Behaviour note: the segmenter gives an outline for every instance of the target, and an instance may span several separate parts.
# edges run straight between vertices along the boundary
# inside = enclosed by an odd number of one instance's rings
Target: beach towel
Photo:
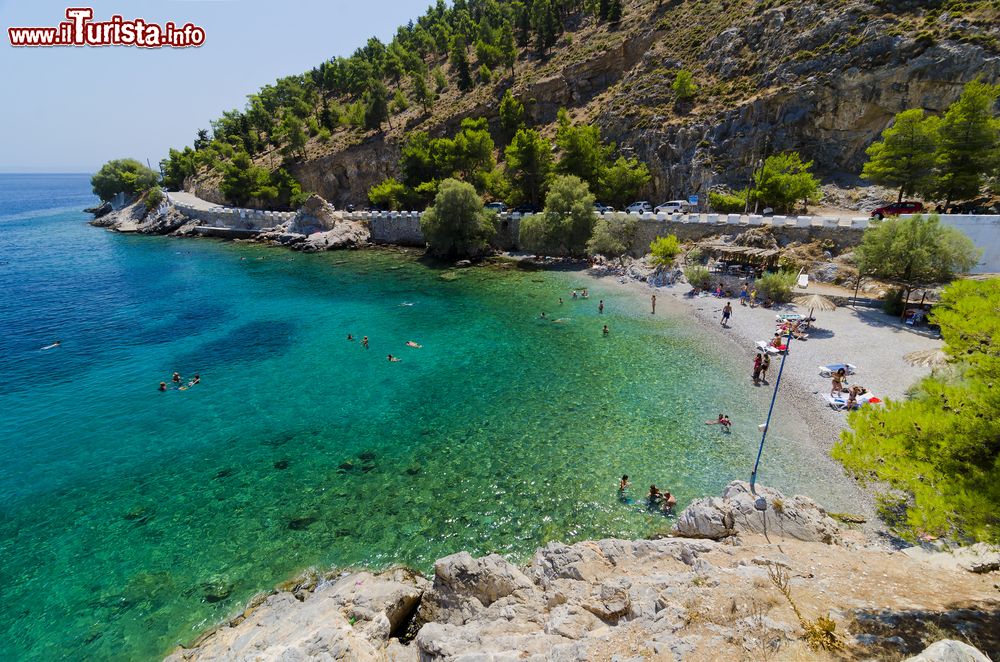
[[[824,398],[832,409],[839,410],[843,410],[847,409],[848,395],[842,394],[835,397],[826,394]],[[876,404],[881,403],[881,400],[869,392],[857,396],[855,403],[852,409],[858,409],[865,404]]]

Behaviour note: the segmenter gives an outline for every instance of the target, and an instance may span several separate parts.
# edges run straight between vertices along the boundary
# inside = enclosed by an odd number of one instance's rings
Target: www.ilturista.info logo
[[[110,20],[93,22],[93,8],[76,7],[65,9],[66,20],[53,27],[8,27],[8,34],[11,45],[17,47],[86,46],[132,46],[146,48],[159,48],[164,47],[181,48],[201,46],[205,40],[205,30],[189,22],[179,28],[173,21],[162,25],[147,22],[140,18],[125,20],[121,15],[113,15]]]

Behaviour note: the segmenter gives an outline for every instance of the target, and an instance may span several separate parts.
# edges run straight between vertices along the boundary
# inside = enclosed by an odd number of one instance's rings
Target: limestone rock
[[[918,655],[909,658],[904,662],[990,662],[988,657],[971,645],[953,639],[944,639],[930,645]]]
[[[97,219],[112,212],[113,208],[111,202],[105,201],[100,204],[83,210],[86,213],[93,214],[94,218]]]
[[[424,621],[433,620],[445,623],[462,624],[481,613],[484,608],[519,590],[536,591],[532,581],[515,566],[496,554],[476,559],[467,552],[461,552],[438,560],[435,565],[435,575],[432,587],[426,594],[421,606],[420,620]]]
[[[353,248],[367,245],[370,235],[368,228],[362,223],[351,221],[340,221],[331,229],[324,232],[316,232],[307,236],[303,241],[295,245],[294,249],[306,252],[313,252],[346,248]]]
[[[940,567],[953,568],[960,568],[975,573],[988,573],[1000,570],[1000,547],[986,543],[977,543],[970,546],[947,551],[937,551],[918,546],[904,549],[902,553],[912,558],[922,560]]]
[[[695,500],[679,516],[674,529],[678,535],[697,538],[719,539],[743,532],[762,533],[806,541],[818,541],[832,544],[840,542],[839,527],[823,508],[807,497],[800,496],[786,497],[775,489],[760,486],[756,488],[759,496],[763,497],[766,508],[763,512],[756,509],[757,498],[750,492],[749,484],[743,481],[733,481],[724,491],[721,498],[714,497]]]

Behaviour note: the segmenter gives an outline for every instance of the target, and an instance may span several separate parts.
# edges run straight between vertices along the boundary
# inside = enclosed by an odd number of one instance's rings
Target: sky
[[[94,0],[90,3],[79,0],[0,0],[0,82],[0,172],[93,172],[109,159],[131,157],[156,166],[170,148],[191,144],[199,128],[209,128],[209,121],[228,109],[243,108],[247,95],[282,76],[304,72],[336,55],[348,56],[372,35],[388,42],[399,26],[423,13],[432,0],[364,0],[360,2],[309,0]],[[161,24],[190,22],[205,29],[205,43],[199,48],[75,47],[11,47],[7,27],[54,26],[65,19],[66,7],[93,7],[95,21],[108,20],[115,14]]]

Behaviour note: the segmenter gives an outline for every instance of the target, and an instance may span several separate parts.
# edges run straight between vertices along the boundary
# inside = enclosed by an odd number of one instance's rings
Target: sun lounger
[[[844,368],[847,375],[853,375],[857,373],[857,368],[855,365],[846,363],[840,363],[836,364],[830,364],[818,367],[820,377],[830,377],[840,369]]]
[[[798,287],[802,289],[807,289],[809,282],[809,275],[804,273],[799,275],[797,282]]]
[[[778,355],[788,348],[784,344],[777,348],[776,348],[767,341],[762,340],[757,342],[756,345],[757,351],[764,352],[773,355]]]
[[[794,313],[780,313],[775,316],[778,323],[786,322],[787,321],[794,322],[802,320],[806,317],[802,314]]]
[[[830,407],[836,410],[846,410],[849,397],[847,394],[841,394],[835,397],[828,395],[823,396]],[[865,404],[876,404],[881,402],[880,398],[875,397],[871,392],[858,395],[852,409],[858,409]]]

